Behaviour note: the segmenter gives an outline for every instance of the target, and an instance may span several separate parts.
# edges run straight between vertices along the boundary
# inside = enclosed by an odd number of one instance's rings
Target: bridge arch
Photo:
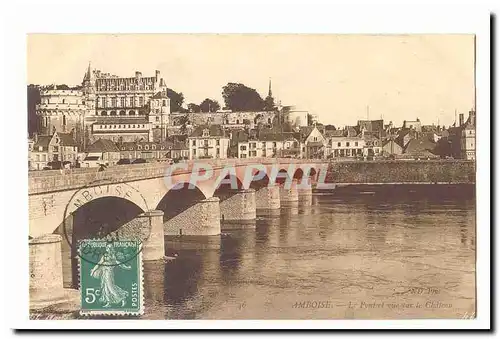
[[[157,210],[161,210],[165,213],[163,217],[164,223],[203,200],[207,198],[204,192],[197,186],[188,182],[179,182],[169,189],[159,202],[156,207]]]
[[[78,288],[78,244],[80,240],[87,239],[120,239],[141,238],[141,234],[147,234],[149,230],[149,224],[144,224],[137,222],[136,218],[148,210],[130,200],[123,197],[115,196],[102,196],[91,200],[73,210],[65,218],[63,222],[63,236],[67,241],[63,241],[62,247],[63,267],[63,273],[65,277],[65,284],[69,285],[74,288]]]
[[[224,177],[220,176],[216,181],[215,188],[213,195],[214,197],[218,197],[222,202],[240,190],[244,189],[243,181],[235,174],[228,174]]]
[[[146,200],[139,190],[125,183],[119,184],[108,184],[104,183],[102,184],[83,188],[75,192],[70,199],[70,200],[66,207],[64,213],[66,217],[71,214],[79,208],[94,200],[107,197],[114,197],[126,200],[136,205],[145,212],[149,210]]]
[[[288,170],[283,168],[278,171],[275,181],[276,184],[281,185],[285,184],[288,180],[289,181],[293,180],[293,174],[291,177]]]
[[[303,165],[295,170],[293,175],[293,179],[298,182],[302,182],[305,178],[309,181],[314,179],[315,178],[317,174],[317,170],[311,165]]]
[[[247,189],[253,189],[256,191],[264,187],[268,187],[271,180],[268,172],[266,171],[256,169],[252,171],[252,174],[249,181],[247,180],[243,182],[244,188]]]
[[[164,212],[163,219],[164,235],[169,236],[186,236],[203,234],[204,235],[216,235],[220,234],[219,210],[219,199],[208,196],[204,193],[202,187],[188,182],[178,182],[172,188],[167,191],[158,204],[156,209]]]

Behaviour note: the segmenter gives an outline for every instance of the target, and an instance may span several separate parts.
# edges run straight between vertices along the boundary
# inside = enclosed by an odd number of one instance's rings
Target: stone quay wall
[[[325,180],[326,183],[351,184],[366,184],[371,183],[375,184],[406,183],[442,183],[465,184],[474,184],[476,175],[475,170],[475,162],[471,161],[455,160],[440,160],[434,161],[363,161],[341,162],[333,162],[329,164]]]

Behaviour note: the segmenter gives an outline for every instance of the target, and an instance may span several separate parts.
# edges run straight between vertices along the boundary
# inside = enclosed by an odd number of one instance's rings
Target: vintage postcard
[[[81,319],[188,320],[380,320],[477,319],[476,268],[476,123],[487,113],[476,109],[476,35],[470,34],[31,34],[27,36],[28,159],[30,319]]]

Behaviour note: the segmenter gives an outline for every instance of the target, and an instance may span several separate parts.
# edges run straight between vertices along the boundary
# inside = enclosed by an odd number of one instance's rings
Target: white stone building
[[[70,134],[54,132],[52,135],[34,135],[33,139],[33,143],[29,152],[29,160],[30,170],[41,170],[45,168],[52,167],[52,164],[56,165],[56,163],[64,163],[65,165],[74,166],[78,159],[78,147],[76,142]]]
[[[332,133],[327,142],[327,158],[353,158],[363,156],[364,152],[365,145],[365,141],[363,138],[356,136],[345,136],[344,131],[340,130],[338,131],[332,131],[338,133]]]
[[[304,156],[309,159],[312,158],[326,158],[327,152],[326,145],[327,147],[327,142],[325,138],[321,133],[315,125],[310,131],[304,141],[305,147],[305,151]]]
[[[277,157],[280,153],[284,146],[284,141],[282,136],[278,134],[267,134],[257,139],[242,141],[238,141],[238,158],[266,158]]]
[[[476,146],[475,121],[475,111],[471,110],[469,113],[469,118],[462,127],[461,131],[460,140],[461,158],[468,160],[475,160]]]
[[[226,159],[228,154],[229,144],[230,139],[220,125],[205,125],[195,128],[188,138],[189,155],[189,159],[209,159],[211,158]]]

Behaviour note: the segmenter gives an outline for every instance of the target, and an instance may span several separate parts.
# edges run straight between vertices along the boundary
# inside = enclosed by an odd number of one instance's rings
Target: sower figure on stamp
[[[131,267],[119,262],[117,259],[117,255],[112,244],[108,242],[105,252],[102,256],[97,265],[91,270],[90,275],[94,278],[101,279],[100,285],[101,287],[101,295],[99,299],[100,302],[105,303],[104,307],[109,307],[113,304],[117,304],[121,303],[122,308],[125,305],[128,292],[124,290],[115,284],[114,273],[115,267],[120,267],[129,270]]]

